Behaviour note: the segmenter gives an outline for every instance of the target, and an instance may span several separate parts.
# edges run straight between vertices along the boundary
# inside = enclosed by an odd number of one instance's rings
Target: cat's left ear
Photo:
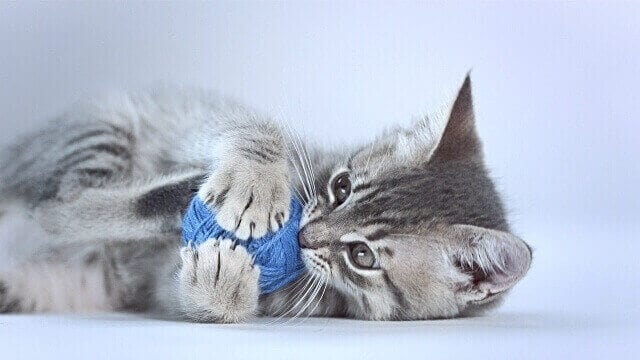
[[[396,154],[399,159],[420,162],[432,160],[448,161],[482,157],[481,143],[476,131],[474,111],[470,76],[467,74],[450,108],[437,112],[418,121],[410,129],[398,131],[396,145]]]
[[[511,233],[469,225],[453,225],[447,229],[447,250],[452,270],[463,274],[465,279],[460,283],[456,284],[456,297],[461,304],[481,304],[491,301],[514,286],[527,272],[530,266],[532,258],[531,248],[521,239]]]

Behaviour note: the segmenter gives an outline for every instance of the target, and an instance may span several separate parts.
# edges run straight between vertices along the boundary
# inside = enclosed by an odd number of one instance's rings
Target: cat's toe
[[[244,212],[241,217],[240,222],[235,232],[235,236],[240,239],[245,240],[251,238],[259,238],[265,235],[268,230],[268,218],[269,216],[268,211],[265,211],[265,207],[257,204],[254,206],[249,206]]]
[[[285,205],[287,206],[282,205],[273,209],[270,213],[269,223],[270,225],[270,230],[274,232],[277,231],[284,226],[284,224],[288,221],[290,217],[289,204]]]
[[[181,250],[181,254],[183,261],[183,267],[180,273],[181,306],[186,317],[196,322],[221,322],[226,323],[239,322],[251,315],[257,307],[259,292],[258,282],[259,274],[259,269],[253,265],[253,259],[243,246],[237,246],[234,241],[226,239],[221,240],[209,239],[195,249],[186,247]]]
[[[234,233],[236,237],[243,240],[262,237],[270,230],[276,231],[288,220],[291,197],[291,192],[289,188],[289,170],[285,157],[276,156],[279,152],[274,150],[272,158],[268,161],[247,155],[246,148],[231,146],[226,151],[223,160],[217,164],[215,169],[201,187],[199,191],[199,197],[216,211],[216,221],[223,229]]]
[[[234,233],[237,238],[244,240],[251,238],[259,238],[265,235],[269,230],[276,231],[289,219],[290,192],[286,178],[284,174],[270,176],[260,175],[269,172],[265,169],[244,174],[236,173],[228,176],[224,179],[220,179],[221,174],[228,174],[228,172],[221,172],[215,175],[205,184],[201,193],[205,194],[216,193],[208,198],[213,198],[210,204],[216,210],[216,222],[224,229]]]

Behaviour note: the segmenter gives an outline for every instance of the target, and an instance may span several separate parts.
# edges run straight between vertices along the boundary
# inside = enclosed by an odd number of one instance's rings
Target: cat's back
[[[164,171],[167,166],[198,166],[203,164],[202,154],[194,152],[198,145],[214,135],[221,119],[249,112],[236,102],[213,91],[201,88],[170,85],[160,85],[147,90],[135,91],[113,91],[77,102],[44,124],[40,129],[22,136],[14,143],[4,147],[0,159],[0,193],[6,193],[7,189],[14,189],[21,184],[35,184],[66,165],[65,158],[74,159],[76,154],[92,148],[100,152],[126,156],[133,174],[145,177]]]

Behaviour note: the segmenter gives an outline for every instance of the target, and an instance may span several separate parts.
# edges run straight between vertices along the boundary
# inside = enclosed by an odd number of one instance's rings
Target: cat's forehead
[[[355,181],[351,210],[353,218],[368,226],[373,225],[382,227],[415,231],[435,223],[470,224],[497,229],[506,229],[505,214],[500,200],[481,163],[471,161],[467,162],[451,162],[429,163],[414,167],[383,165],[379,171],[361,172],[361,178]]]
[[[352,155],[346,163],[346,167],[349,168],[354,176],[367,179],[372,179],[380,176],[381,174],[388,173],[399,175],[410,172],[414,167],[423,167],[429,160],[433,149],[430,147],[418,147],[406,142],[398,141],[398,138],[403,138],[405,136],[396,134],[390,139],[380,140],[361,148]]]
[[[367,145],[360,148],[354,152],[347,162],[347,167],[351,169],[358,174],[365,175],[372,172],[372,170],[379,170],[395,166],[400,164],[402,159],[399,157],[398,152],[399,145],[395,142],[396,136],[394,135],[388,135],[388,138],[378,139],[370,144]]]

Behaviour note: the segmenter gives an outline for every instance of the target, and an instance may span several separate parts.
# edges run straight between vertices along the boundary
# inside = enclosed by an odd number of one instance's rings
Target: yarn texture
[[[269,232],[261,238],[244,240],[237,239],[233,233],[225,230],[219,226],[215,220],[215,212],[196,195],[192,200],[183,219],[182,236],[185,245],[200,244],[210,239],[221,237],[236,240],[240,246],[244,246],[255,259],[255,263],[260,269],[259,286],[262,294],[268,294],[281,288],[298,278],[304,271],[305,267],[300,255],[298,236],[300,221],[302,214],[302,207],[298,200],[293,198],[290,205],[290,218],[278,232]]]

